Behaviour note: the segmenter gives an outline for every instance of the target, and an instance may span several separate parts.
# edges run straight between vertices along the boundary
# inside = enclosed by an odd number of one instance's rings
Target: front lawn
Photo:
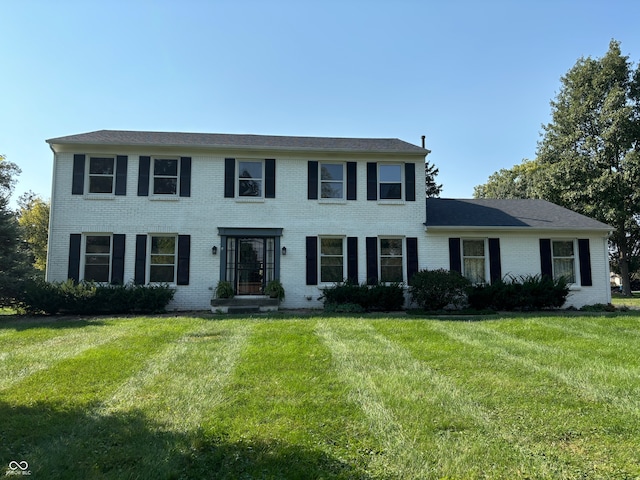
[[[631,312],[609,316],[512,316],[472,322],[405,317],[315,317],[205,318],[173,317],[77,320],[72,321],[0,319],[0,474],[17,475],[27,462],[31,478],[89,479],[94,478],[124,479],[259,478],[277,479],[584,478],[638,478],[640,466],[640,314]]]

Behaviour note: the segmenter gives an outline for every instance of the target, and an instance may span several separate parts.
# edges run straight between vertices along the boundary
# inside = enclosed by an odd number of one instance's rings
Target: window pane
[[[386,265],[382,264],[381,267],[381,282],[402,282],[403,278],[402,265],[392,265],[394,264]]]
[[[85,256],[85,263],[88,265],[109,265],[109,255],[89,255]]]
[[[484,256],[484,240],[463,240],[463,256]]]
[[[152,265],[150,268],[150,282],[167,283],[174,283],[174,266],[156,266]]]
[[[468,279],[473,283],[483,283],[486,281],[485,270],[485,263],[484,258],[464,258],[463,269],[464,267],[464,276]]]
[[[402,239],[381,239],[380,241],[381,255],[402,255]]]
[[[89,193],[112,193],[113,177],[109,176],[91,176],[89,180]]]
[[[386,184],[380,184],[380,199],[402,199],[402,191],[401,184],[395,184],[390,183]]]
[[[321,282],[340,282],[344,279],[343,274],[344,269],[343,266],[343,257],[321,257]]]
[[[177,178],[154,178],[154,194],[177,194]]]
[[[321,164],[321,180],[338,180],[343,181],[343,166],[340,164]]]
[[[175,252],[175,237],[152,237],[151,254],[168,254],[173,255]]]
[[[335,239],[327,238],[321,238],[321,255],[343,255],[343,241],[339,238]]]
[[[111,237],[109,236],[104,235],[100,236],[86,236],[86,253],[97,253],[110,254],[110,243]]]
[[[238,170],[240,178],[245,178],[262,179],[262,162],[252,162],[241,161],[239,164],[239,168]]]
[[[564,277],[568,283],[575,283],[575,274],[574,267],[575,265],[574,260],[570,258],[570,259],[553,259],[554,275],[555,280],[561,278],[559,277]]]
[[[154,176],[178,176],[178,163],[177,159],[154,159]]]
[[[239,180],[239,196],[251,196],[262,197],[262,180]]]
[[[380,165],[379,169],[380,179],[381,182],[401,182],[401,169],[400,165]]]
[[[114,159],[112,158],[91,157],[90,160],[89,174],[97,174],[112,175],[114,172]]]
[[[321,198],[343,198],[343,184],[334,182],[322,182],[321,187]]]
[[[566,257],[573,256],[573,241],[553,241],[553,257]]]
[[[87,264],[85,265],[84,280],[86,281],[105,282],[109,282],[109,273],[108,256],[106,265],[97,265]]]
[[[172,265],[174,264],[175,257],[172,255],[152,255],[151,258],[151,264],[155,264]]]

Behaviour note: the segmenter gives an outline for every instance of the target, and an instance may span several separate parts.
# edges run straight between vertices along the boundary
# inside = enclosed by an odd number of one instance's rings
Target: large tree
[[[623,280],[623,294],[630,295],[629,266],[638,226],[637,219],[640,213],[640,67],[635,70],[627,57],[622,55],[619,42],[611,41],[608,52],[601,59],[581,58],[561,80],[561,90],[552,102],[552,121],[543,128],[543,139],[538,143],[537,160],[545,169],[545,176],[543,197],[614,226],[611,242]]]
[[[501,199],[518,198],[524,199],[529,198],[543,198],[542,184],[543,166],[535,160],[525,160],[520,164],[516,165],[510,169],[503,169],[494,173],[488,178],[487,183],[475,186],[473,194],[474,198],[497,198]]]
[[[21,282],[32,272],[20,236],[20,232],[15,213],[9,208],[9,200],[16,181],[16,177],[20,172],[19,166],[6,160],[4,156],[0,155],[0,305],[11,305],[18,294]]]
[[[435,178],[439,173],[439,169],[437,168],[428,161],[425,161],[425,190],[427,198],[439,197],[442,190],[442,184],[437,184]]]
[[[44,273],[46,265],[48,234],[48,227],[50,211],[50,207],[49,202],[44,200],[34,193],[30,191],[20,196],[18,200],[18,221],[21,228],[21,234],[24,241],[33,258],[33,266]]]

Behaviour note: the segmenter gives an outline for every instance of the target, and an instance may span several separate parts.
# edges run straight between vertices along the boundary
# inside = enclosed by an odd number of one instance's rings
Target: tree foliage
[[[42,199],[34,193],[30,191],[22,195],[18,200],[18,221],[21,228],[22,237],[33,258],[33,266],[44,273],[46,266],[49,216],[50,214],[50,206],[49,202]]]
[[[547,199],[609,224],[616,228],[610,240],[617,255],[625,293],[630,295],[629,267],[640,208],[640,87],[640,67],[634,70],[627,57],[622,55],[619,42],[611,41],[608,52],[601,59],[583,58],[561,79],[562,87],[556,99],[552,102],[552,122],[543,127],[544,133],[537,152],[538,160],[545,167],[544,195]]]
[[[510,169],[503,169],[491,175],[486,183],[474,187],[474,198],[489,198],[508,199],[515,198],[519,199],[536,198],[543,198],[543,191],[544,165],[535,160],[530,160],[524,159],[521,164],[515,166]]]
[[[428,161],[425,161],[425,187],[426,197],[429,198],[439,197],[442,190],[442,184],[437,184],[435,178],[439,173],[439,169],[437,168]]]

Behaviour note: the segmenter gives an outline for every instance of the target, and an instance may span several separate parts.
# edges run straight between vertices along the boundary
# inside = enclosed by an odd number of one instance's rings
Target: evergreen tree
[[[427,160],[425,163],[425,189],[427,198],[439,197],[442,190],[442,184],[436,184],[435,177],[439,174],[439,169],[434,166],[436,165],[432,165]]]

